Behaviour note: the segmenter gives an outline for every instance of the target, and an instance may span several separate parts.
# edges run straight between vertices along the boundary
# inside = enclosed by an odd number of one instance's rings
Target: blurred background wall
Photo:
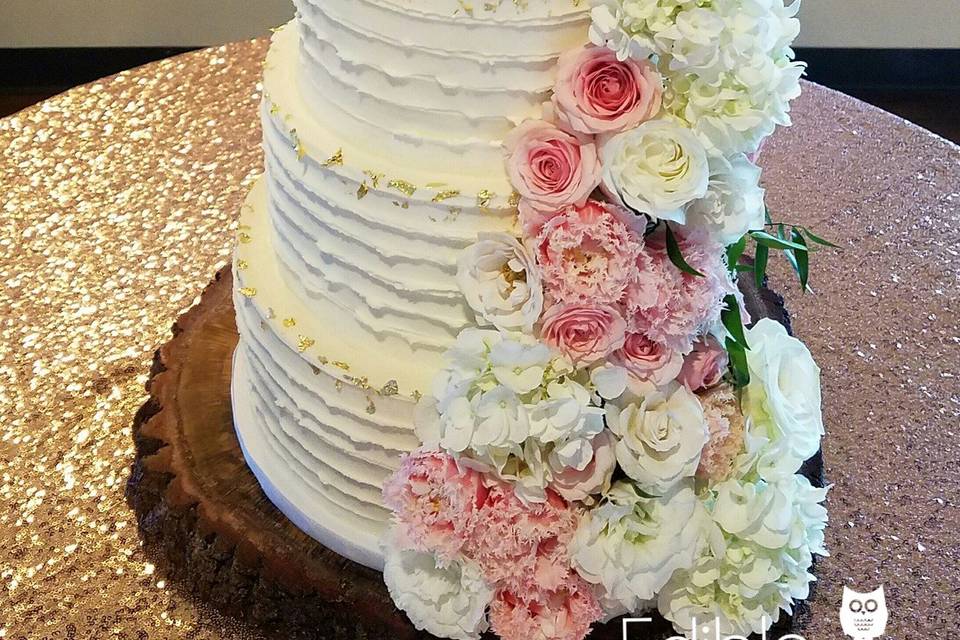
[[[293,12],[290,0],[0,0],[0,48],[21,47],[104,47],[128,46],[194,47],[251,37],[289,19]],[[933,48],[960,47],[960,0],[804,0],[801,11],[803,34],[798,45],[804,47]]]

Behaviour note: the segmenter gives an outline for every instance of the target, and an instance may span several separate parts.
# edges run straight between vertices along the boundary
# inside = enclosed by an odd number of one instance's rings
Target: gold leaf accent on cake
[[[313,375],[318,376],[321,374],[322,370],[318,367],[314,365],[311,365],[311,368]]]
[[[296,326],[297,322],[296,322],[295,318],[289,317],[290,318],[285,318],[282,322],[283,326],[287,328],[291,328],[295,326]]]
[[[376,172],[372,170],[363,170],[363,174],[370,178],[372,187],[375,189],[379,188],[379,184],[381,179],[386,176],[385,174]]]
[[[417,187],[406,181],[398,179],[393,179],[389,181],[388,186],[401,192],[410,197],[417,191]]]
[[[248,244],[252,242],[252,237],[249,233],[245,232],[240,232],[238,235],[238,241],[242,244]]]
[[[495,193],[486,189],[484,189],[477,193],[477,206],[482,210],[488,209],[492,199],[496,197]]]
[[[249,268],[249,263],[245,260],[241,259],[237,261],[237,269],[240,270],[245,270]]]
[[[380,389],[380,394],[387,397],[397,395],[399,392],[399,388],[397,380],[390,380]]]
[[[344,388],[344,384],[341,380],[337,379],[336,381],[335,379],[335,388],[337,392],[342,392],[343,388]]]
[[[280,111],[279,105],[275,103],[271,103],[270,112],[271,115],[275,116],[279,115]]]
[[[297,347],[298,351],[302,353],[306,351],[316,344],[315,340],[305,336],[299,335],[297,342]]]
[[[296,129],[291,129],[290,134],[294,144],[294,148],[297,154],[298,159],[301,160],[307,155],[306,149],[301,140]]]
[[[248,298],[251,298],[257,295],[257,288],[248,287],[244,287],[239,289],[240,294]]]
[[[376,406],[374,402],[371,398],[368,398],[368,403],[366,409],[366,413],[371,415],[375,414],[377,410]]]
[[[347,363],[340,361],[333,361],[331,364],[336,367],[344,371],[350,371],[350,365]]]
[[[337,166],[341,166],[344,164],[343,149],[339,148],[332,156],[322,163],[322,166],[326,167]]]
[[[415,401],[416,402],[420,402],[421,398],[422,399],[423,395],[419,390],[415,390],[412,392],[412,396]]]
[[[463,0],[458,0],[461,9],[468,15],[472,18],[474,15],[474,9],[473,5],[468,3]]]
[[[433,197],[432,202],[436,203],[440,203],[448,199],[456,197],[460,195],[460,190],[454,189],[444,190],[439,192]]]
[[[393,205],[402,209],[409,209],[409,202],[405,201],[403,202],[397,201],[393,201]]]
[[[365,181],[359,185],[356,196],[358,200],[362,200],[369,193],[369,189]]]
[[[518,192],[514,191],[510,196],[508,200],[508,205],[513,208],[518,207],[521,197]]]
[[[329,359],[326,357],[322,355],[318,356],[317,355],[317,360],[321,363],[319,364],[325,365],[329,364]]]

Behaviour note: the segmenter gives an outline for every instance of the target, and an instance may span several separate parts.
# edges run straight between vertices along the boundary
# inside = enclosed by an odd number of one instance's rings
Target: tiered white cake
[[[418,446],[412,422],[418,399],[440,366],[441,354],[474,319],[455,283],[457,257],[483,231],[504,231],[515,225],[516,203],[503,166],[502,138],[525,119],[540,117],[560,53],[586,43],[589,23],[587,3],[574,0],[297,0],[298,19],[276,33],[265,65],[263,119],[266,172],[244,207],[234,265],[237,316],[241,339],[234,365],[234,416],[247,459],[268,495],[295,523],[334,551],[373,568],[383,567],[379,543],[390,513],[382,504],[381,483],[399,464],[399,455]]]

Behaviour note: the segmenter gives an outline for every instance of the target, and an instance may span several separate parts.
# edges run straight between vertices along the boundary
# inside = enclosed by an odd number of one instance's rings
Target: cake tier
[[[361,369],[375,370],[376,346],[355,340],[338,309],[330,307],[308,309],[283,286],[269,231],[264,183],[260,181],[252,191],[241,215],[240,241],[234,261],[237,324],[241,337],[236,356],[234,389],[235,421],[251,466],[274,503],[296,523],[327,546],[365,565],[379,569],[381,562],[378,541],[389,517],[381,498],[382,482],[399,464],[401,454],[419,445],[412,428],[417,392],[394,381],[362,377],[355,372]]]

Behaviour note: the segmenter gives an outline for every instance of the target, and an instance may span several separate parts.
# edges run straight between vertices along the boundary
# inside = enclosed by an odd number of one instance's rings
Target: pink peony
[[[383,492],[385,503],[393,512],[400,536],[408,547],[416,551],[436,553],[442,561],[447,562],[458,556],[475,518],[488,493],[481,474],[473,470],[459,467],[454,458],[442,452],[419,449],[403,457],[400,469],[386,481]]]
[[[566,303],[595,304],[616,304],[623,296],[629,283],[637,279],[637,261],[643,247],[642,235],[635,231],[631,214],[617,206],[590,200],[582,207],[569,207],[558,213],[543,225],[536,240],[536,253],[547,295],[554,300]]]
[[[631,59],[619,61],[615,52],[605,47],[588,46],[583,48],[566,52],[559,58],[558,75],[552,100],[553,115],[562,129],[581,134],[609,134],[622,132],[656,116],[660,109],[662,96],[662,79],[651,62]]]
[[[663,386],[675,379],[680,372],[684,362],[681,354],[659,343],[654,342],[641,333],[629,333],[622,349],[614,354],[614,361],[627,369],[629,375],[637,382],[650,383],[658,387]]]
[[[556,348],[579,365],[588,365],[605,358],[623,346],[625,339],[626,323],[618,310],[610,306],[585,306],[556,304],[547,310],[542,317],[541,338],[548,344]]]
[[[582,640],[589,632],[592,624],[603,618],[603,611],[590,586],[579,576],[572,574],[556,589],[533,588],[521,590],[502,588],[497,591],[490,609],[490,620],[493,631],[504,640]]]
[[[709,440],[702,452],[697,474],[698,477],[714,482],[722,482],[732,475],[736,458],[744,450],[745,422],[732,387],[728,385],[722,385],[700,397],[710,434]]]
[[[604,430],[591,441],[594,453],[591,461],[582,471],[572,467],[564,467],[562,471],[554,473],[550,487],[559,493],[562,497],[571,502],[587,500],[591,496],[604,492],[609,488],[612,476],[617,463],[615,450],[614,446],[616,442],[611,432]]]
[[[702,231],[675,227],[674,231],[685,260],[705,277],[682,273],[671,261],[666,251],[665,232],[660,230],[646,238],[646,252],[650,260],[642,266],[638,279],[644,283],[643,295],[627,295],[626,302],[630,331],[644,334],[650,339],[680,353],[690,353],[698,336],[719,322],[725,296],[738,292],[725,265],[723,248]]]
[[[728,354],[715,338],[709,336],[702,339],[695,344],[692,352],[685,357],[678,381],[690,390],[695,392],[715,386],[720,382],[728,365]]]
[[[528,120],[512,131],[505,140],[507,170],[514,188],[530,207],[547,212],[555,211],[572,204],[584,204],[590,194],[600,183],[600,164],[597,148],[593,141],[569,134],[544,121]]]
[[[514,585],[531,581],[546,585],[559,584],[571,570],[566,548],[577,526],[577,514],[558,494],[548,490],[546,502],[525,504],[508,484],[498,482],[491,486],[471,528],[463,548],[464,555],[473,560],[480,566],[487,581],[491,583],[506,582]]]

